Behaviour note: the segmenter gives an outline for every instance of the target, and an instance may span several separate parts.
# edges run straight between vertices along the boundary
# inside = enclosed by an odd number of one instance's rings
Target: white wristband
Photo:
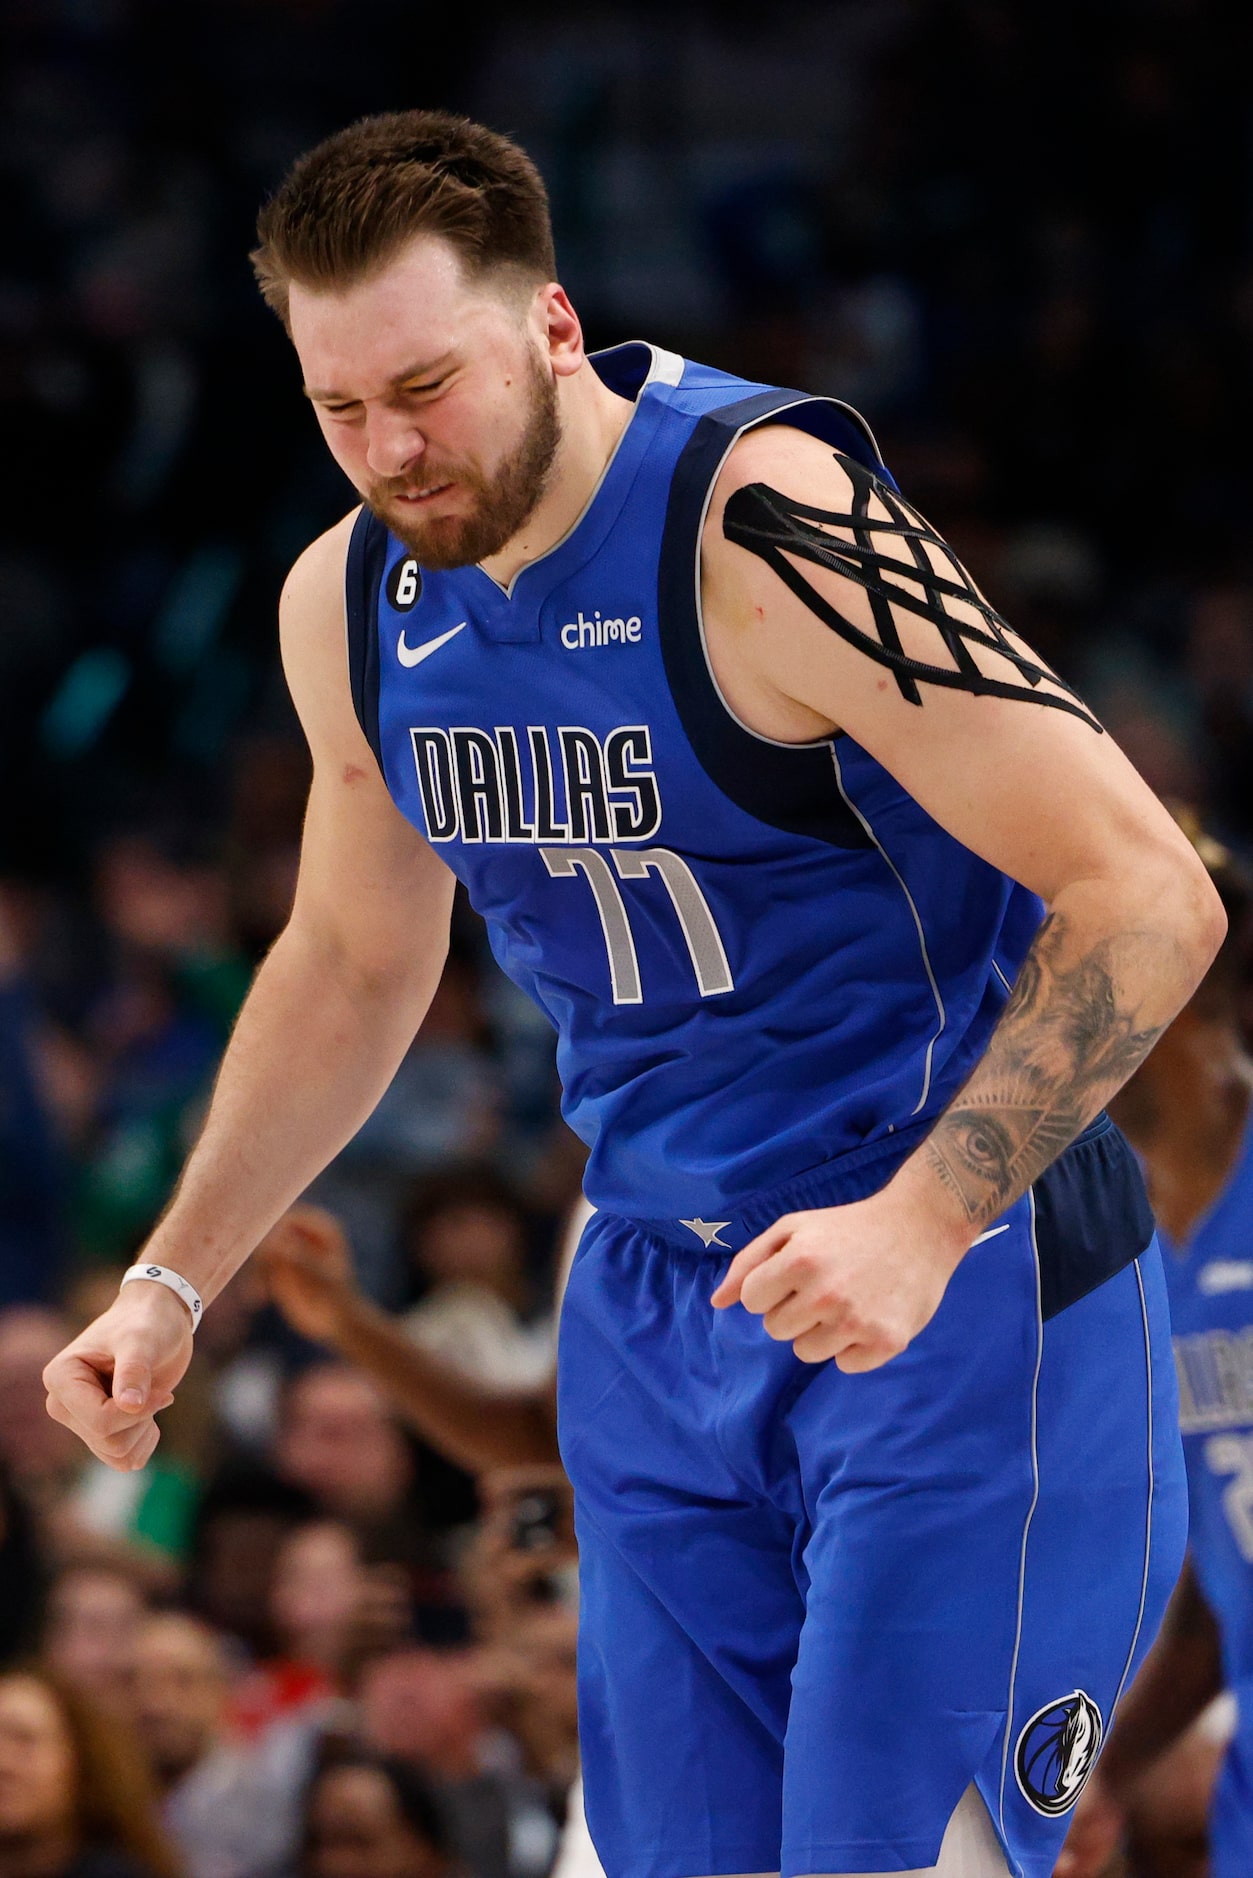
[[[193,1333],[199,1324],[203,1310],[201,1297],[192,1285],[176,1272],[161,1266],[149,1264],[134,1265],[126,1271],[121,1280],[121,1286],[135,1280],[148,1280],[165,1286],[176,1293],[189,1310],[191,1316]]]

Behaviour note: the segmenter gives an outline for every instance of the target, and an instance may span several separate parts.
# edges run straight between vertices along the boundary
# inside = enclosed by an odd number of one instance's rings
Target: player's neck
[[[498,553],[480,563],[496,583],[507,587],[523,567],[545,554],[570,531],[587,506],[636,409],[633,403],[605,386],[589,363],[572,377],[558,382],[562,436],[543,496],[517,535]]]

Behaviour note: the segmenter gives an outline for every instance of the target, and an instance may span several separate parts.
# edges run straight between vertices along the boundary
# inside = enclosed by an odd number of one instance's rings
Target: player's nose
[[[382,409],[368,412],[366,428],[366,456],[369,469],[378,476],[395,477],[401,475],[420,460],[426,449],[426,439],[405,413]]]

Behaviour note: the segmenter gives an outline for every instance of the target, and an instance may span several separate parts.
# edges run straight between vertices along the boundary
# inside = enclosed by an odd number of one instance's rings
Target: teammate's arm
[[[1118,1708],[1117,1717],[1098,1764],[1076,1808],[1075,1818],[1056,1868],[1055,1878],[1099,1878],[1123,1836],[1128,1798],[1137,1781],[1184,1732],[1224,1686],[1218,1625],[1197,1581],[1193,1564],[1187,1561],[1156,1642]]]
[[[288,578],[280,609],[280,633],[287,680],[312,752],[313,774],[292,916],[257,974],[223,1059],[207,1119],[172,1201],[140,1256],[178,1272],[210,1301],[278,1218],[365,1121],[390,1081],[429,1005],[446,957],[453,878],[392,802],[352,709],[345,652],[343,578],[351,516],[306,550]],[[45,1371],[50,1414],[76,1431],[99,1457],[125,1471],[143,1466],[158,1441],[152,1413],[167,1405],[191,1355],[190,1314],[172,1290],[147,1282],[127,1284],[112,1306],[59,1355]]]
[[[847,1369],[872,1367],[899,1351],[930,1318],[957,1263],[983,1228],[1018,1198],[1132,1072],[1201,979],[1226,927],[1219,900],[1187,840],[1081,701],[1037,659],[988,604],[942,541],[891,490],[811,438],[773,428],[744,438],[729,458],[712,502],[703,548],[705,615],[711,655],[723,693],[746,723],[786,742],[846,732],[877,759],[951,836],[1043,898],[1048,913],[982,1060],[927,1139],[858,1222],[865,1250],[826,1251],[833,1227],[808,1214],[801,1243],[786,1220],[740,1253],[716,1299],[763,1311],[767,1329],[812,1361],[835,1355]],[[815,1261],[820,1270],[798,1288],[797,1273]]]

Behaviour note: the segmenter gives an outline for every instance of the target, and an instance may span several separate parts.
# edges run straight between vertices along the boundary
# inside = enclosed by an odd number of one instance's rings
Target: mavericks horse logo
[[[1042,1707],[1025,1725],[1018,1738],[1015,1761],[1018,1785],[1034,1810],[1049,1817],[1064,1814],[1075,1804],[1095,1764],[1103,1736],[1103,1721],[1096,1703],[1083,1691],[1077,1690]]]

